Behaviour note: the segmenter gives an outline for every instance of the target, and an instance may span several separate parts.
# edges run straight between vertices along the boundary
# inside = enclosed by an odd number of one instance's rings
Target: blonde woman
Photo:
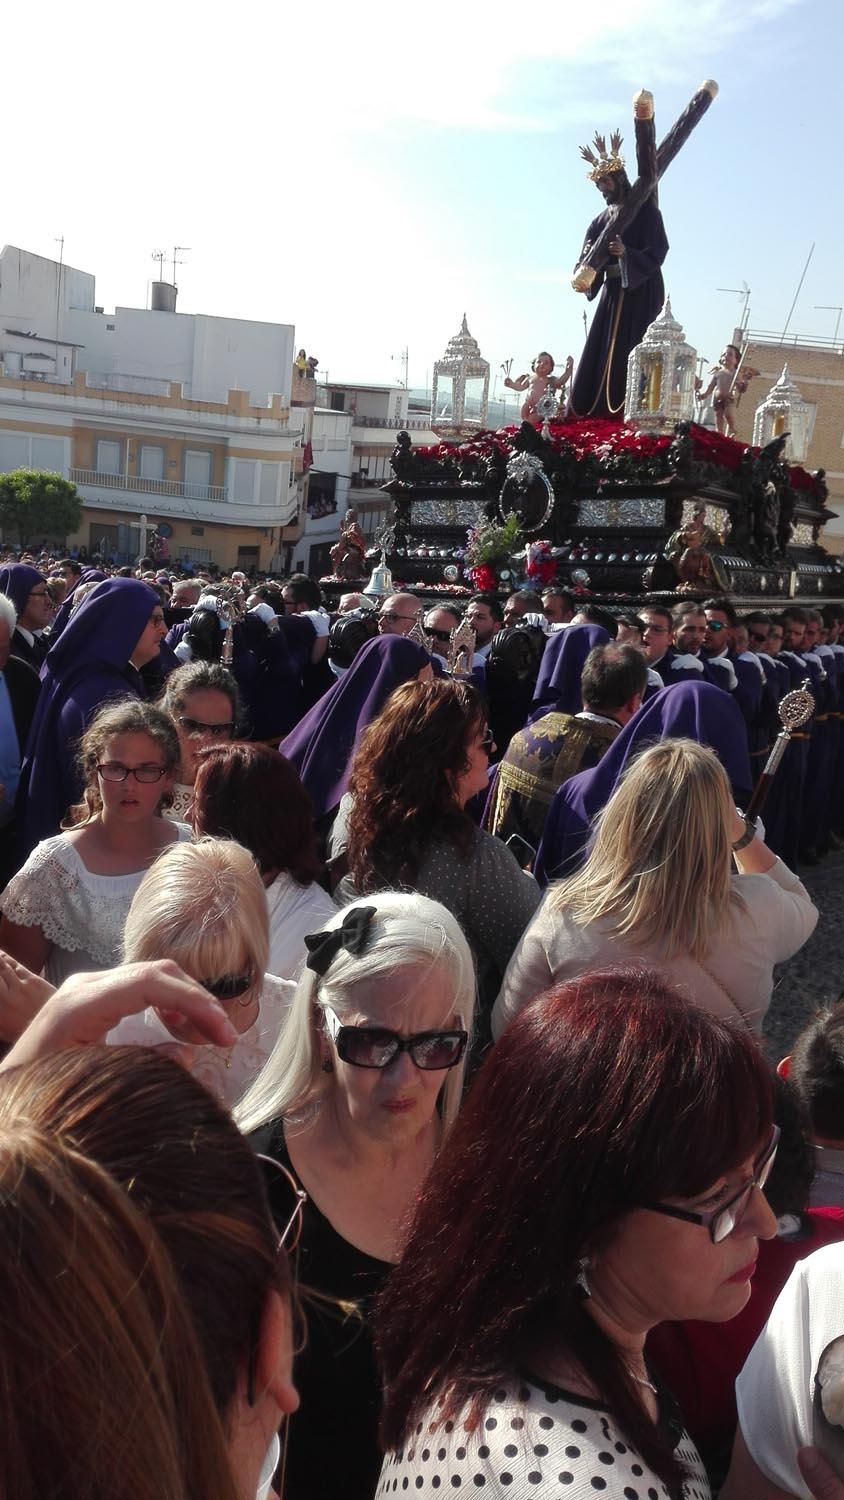
[[[232,840],[206,839],[171,847],[140,885],[129,909],[124,936],[124,961],[128,963],[164,958],[171,959],[221,1003],[238,1036],[233,1046],[214,1046],[182,1016],[154,1006],[121,1022],[107,1036],[108,1043],[187,1048],[183,1058],[193,1073],[222,1103],[232,1107],[258,1076],[271,1053],[287,1015],[294,984],[266,973],[269,949],[268,908],[263,884],[251,855]]]
[[[667,738],[635,758],[596,821],[593,846],[584,867],[573,877],[550,887],[509,966],[493,1012],[493,1034],[497,1037],[526,1002],[551,985],[597,969],[643,960],[702,1007],[724,1017],[738,1018],[758,1033],[772,994],[773,966],[791,956],[809,939],[819,915],[801,881],[772,853],[734,806],[727,774],[713,751],[691,740]]]
[[[353,902],[306,942],[310,954],[287,1023],[266,1069],[235,1115],[257,1149],[292,1174],[308,1197],[299,1247],[299,1274],[304,1284],[344,1304],[355,1303],[364,1315],[402,1249],[402,1225],[458,1108],[475,995],[474,969],[469,947],[456,920],[442,905],[418,895],[390,892]],[[381,1463],[377,1437],[379,1391],[367,1324],[317,1304],[309,1310],[309,1342],[296,1372],[303,1410],[290,1424],[286,1478],[292,1495],[373,1495]],[[289,1211],[289,1192],[281,1172],[271,1203],[279,1224]],[[331,1413],[331,1441],[326,1440],[325,1412]]]

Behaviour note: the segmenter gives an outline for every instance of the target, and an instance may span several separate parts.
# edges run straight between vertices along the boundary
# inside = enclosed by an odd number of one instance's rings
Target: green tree
[[[75,485],[56,473],[22,468],[0,475],[0,523],[7,538],[16,534],[22,547],[46,538],[64,540],[68,534],[78,530],[81,519],[81,504]]]

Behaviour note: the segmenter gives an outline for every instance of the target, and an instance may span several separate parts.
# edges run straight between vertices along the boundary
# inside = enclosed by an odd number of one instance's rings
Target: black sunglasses
[[[451,637],[451,632],[446,630],[437,630],[432,628],[424,627],[426,634],[435,639],[446,644],[450,643]]]
[[[341,1060],[352,1066],[373,1069],[385,1069],[403,1052],[407,1052],[416,1066],[422,1070],[444,1070],[452,1068],[460,1062],[468,1042],[468,1032],[462,1029],[422,1032],[409,1037],[403,1037],[389,1029],[352,1026],[344,1026],[331,1008],[323,1007],[327,1027]]]
[[[200,981],[203,988],[215,998],[222,1001],[237,999],[244,994],[254,985],[254,975],[251,971],[247,973],[236,975],[226,975],[216,980],[204,979]]]
[[[178,722],[188,736],[210,735],[220,737],[227,737],[231,735],[235,727],[234,722],[230,721],[213,724],[208,724],[191,717],[180,716]]]

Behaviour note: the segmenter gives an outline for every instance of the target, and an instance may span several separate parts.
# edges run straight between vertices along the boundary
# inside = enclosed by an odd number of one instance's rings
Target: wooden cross
[[[659,180],[718,94],[718,84],[706,79],[657,149],[655,142],[653,96],[644,89],[633,100],[638,176],[632,188],[577,267],[571,283],[575,291],[588,292],[598,273],[610,258],[607,244],[625,230],[646,200],[657,193]]]

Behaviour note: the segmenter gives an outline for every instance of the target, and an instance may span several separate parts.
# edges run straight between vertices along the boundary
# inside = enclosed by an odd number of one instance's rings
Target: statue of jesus
[[[628,356],[662,308],[666,296],[660,268],[669,248],[662,217],[653,195],[646,198],[622,234],[611,238],[607,246],[610,258],[587,287],[578,285],[589,299],[600,298],[573,381],[570,406],[572,417],[615,416],[624,409]],[[589,174],[608,206],[590,223],[578,265],[585,263],[591,246],[616,216],[632,188],[620,153],[621,136],[615,132],[608,153],[603,136],[595,135],[596,155],[589,146],[581,152],[593,166]]]

